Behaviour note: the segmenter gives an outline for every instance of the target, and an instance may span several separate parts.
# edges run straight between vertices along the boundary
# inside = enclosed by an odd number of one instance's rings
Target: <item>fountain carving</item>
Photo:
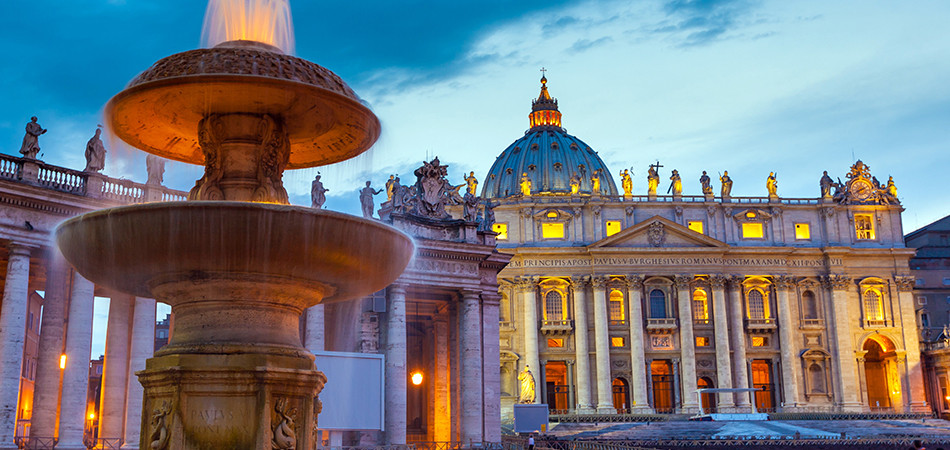
[[[79,273],[97,284],[170,304],[175,315],[175,330],[168,345],[154,355],[138,375],[145,389],[144,410],[151,426],[143,426],[139,448],[209,449],[213,448],[312,449],[320,391],[327,379],[314,367],[313,356],[301,346],[298,324],[303,309],[316,304],[360,298],[386,287],[403,271],[414,248],[408,236],[378,222],[323,210],[289,205],[282,183],[283,169],[309,167],[345,160],[366,150],[379,138],[379,121],[340,78],[321,66],[284,54],[273,43],[238,40],[166,57],[141,74],[107,104],[105,115],[112,131],[125,142],[163,158],[206,166],[187,202],[145,204],[101,210],[66,221],[57,230],[58,245]],[[252,2],[286,7],[286,0],[259,0]]]

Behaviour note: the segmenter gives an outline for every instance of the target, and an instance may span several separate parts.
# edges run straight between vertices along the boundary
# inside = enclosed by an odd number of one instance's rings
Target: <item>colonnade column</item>
[[[110,301],[106,339],[105,354],[103,369],[101,395],[99,414],[99,438],[108,439],[123,438],[124,432],[125,410],[129,371],[129,341],[132,298],[126,295],[113,295]]]
[[[595,335],[595,355],[596,371],[597,405],[596,409],[598,414],[615,414],[616,410],[612,404],[612,399],[610,369],[608,325],[606,298],[606,285],[609,278],[602,276],[592,277]]]
[[[905,404],[909,404],[910,412],[930,412],[930,408],[926,401],[922,365],[920,358],[919,345],[916,324],[915,306],[912,292],[914,285],[914,277],[894,277],[897,285],[904,345],[906,356],[905,368],[907,373],[908,393],[909,401],[905,400]]]
[[[689,283],[693,278],[689,276],[675,276],[674,281],[676,292],[680,322],[679,328],[681,341],[682,375],[681,385],[683,397],[682,408],[684,412],[698,412],[699,408],[696,395],[697,384],[695,350],[695,340],[693,330],[693,316],[691,307],[692,299],[690,293]]]
[[[728,317],[724,287],[727,280],[723,275],[713,275],[710,279],[712,294],[716,358],[718,388],[728,389],[732,388],[732,372],[731,368]],[[734,393],[719,393],[717,397],[717,407],[720,412],[727,412],[735,409]]]
[[[94,306],[94,284],[74,271],[66,334],[66,366],[63,372],[62,393],[60,410],[59,443],[56,449],[69,450],[85,450],[83,436],[87,411],[87,395],[89,375],[89,363],[91,355],[92,329]]]
[[[0,448],[17,448],[14,441],[18,411],[19,392],[24,350],[29,297],[30,247],[12,242],[8,247],[7,269],[4,287],[2,308],[0,308]]]
[[[835,365],[841,396],[838,401],[843,411],[860,411],[864,409],[859,395],[861,390],[858,379],[858,370],[852,336],[852,324],[857,314],[851,316],[849,309],[848,289],[853,286],[852,278],[846,276],[836,275],[829,275],[824,280],[827,287],[831,289],[834,320],[834,337],[836,345]]]
[[[483,440],[488,442],[501,443],[501,438],[500,394],[501,390],[500,371],[500,356],[499,327],[499,309],[500,297],[497,293],[489,294],[482,292],[482,349],[483,367],[482,371],[483,387]]]
[[[631,384],[633,403],[631,410],[634,413],[652,413],[647,394],[647,388],[645,364],[645,351],[642,310],[642,299],[643,277],[638,275],[627,276],[628,300],[632,382]]]
[[[779,334],[781,353],[782,383],[784,398],[783,410],[797,407],[799,402],[799,383],[804,381],[801,375],[801,366],[798,360],[798,346],[793,333],[790,303],[789,292],[795,285],[791,278],[784,276],[775,276],[774,280],[778,308]]]
[[[51,246],[48,250],[49,259],[42,318],[42,325],[39,346],[30,432],[31,436],[45,438],[54,437],[56,432],[56,423],[62,373],[60,366],[61,357],[63,353],[66,310],[69,289],[70,269],[57,246]]]
[[[451,441],[451,421],[449,359],[449,344],[446,318],[438,317],[433,322],[435,345],[434,349],[435,363],[435,372],[434,377],[435,384],[434,405],[435,411],[434,440],[440,442]]]
[[[544,381],[539,379],[540,371],[538,340],[538,317],[536,299],[536,292],[537,282],[532,278],[523,278],[518,281],[517,287],[521,293],[524,321],[524,338],[525,346],[524,365],[529,367],[535,375],[536,379],[536,386]],[[541,403],[539,396],[540,390],[536,388],[536,393],[534,403]]]
[[[147,298],[135,297],[135,302],[133,310],[131,343],[129,353],[128,380],[125,433],[124,442],[121,448],[126,449],[138,449],[142,422],[142,410],[144,389],[134,373],[145,369],[146,360],[154,354],[154,347],[156,316],[156,300]]]
[[[325,305],[321,303],[305,309],[305,324],[304,347],[311,352],[325,351],[325,324],[324,320],[325,314]]]
[[[572,279],[573,298],[575,351],[576,367],[576,414],[591,414],[595,412],[591,405],[590,375],[587,310],[587,288],[590,284],[589,277],[575,275]]]
[[[406,287],[401,284],[391,284],[387,290],[387,335],[385,352],[387,356],[385,360],[385,391],[386,408],[385,413],[386,443],[390,445],[401,445],[406,443],[407,374],[406,362],[407,354],[406,311]]]
[[[736,388],[749,388],[748,369],[746,358],[746,347],[744,319],[744,309],[742,299],[742,284],[744,280],[744,276],[734,276],[729,279],[729,327],[732,332],[733,358],[732,357]],[[739,392],[736,396],[736,407],[750,407],[749,394]]]
[[[482,442],[482,415],[484,399],[482,395],[482,373],[483,367],[481,335],[482,327],[480,306],[479,291],[464,288],[461,292],[462,297],[459,318],[460,379],[461,401],[464,406],[459,412],[461,423],[461,441],[466,444],[473,442]]]

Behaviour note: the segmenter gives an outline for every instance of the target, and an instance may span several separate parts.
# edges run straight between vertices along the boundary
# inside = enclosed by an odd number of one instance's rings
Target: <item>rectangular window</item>
[[[624,347],[625,343],[625,341],[624,337],[611,337],[611,347]]]
[[[920,318],[920,325],[923,327],[928,327],[930,326],[929,321],[929,315],[926,313],[921,313]]]
[[[860,240],[871,240],[875,239],[875,235],[872,215],[868,214],[854,214],[854,222],[856,238]]]
[[[917,304],[920,305],[927,305],[927,297],[925,296],[918,296],[917,299]]]
[[[806,223],[797,223],[793,226],[795,226],[795,238],[799,240],[810,240],[810,225]]]
[[[943,278],[942,282],[944,286],[950,285],[950,278]]]
[[[492,231],[498,233],[496,237],[497,240],[507,240],[508,236],[507,223],[496,223],[492,225]]]
[[[622,226],[621,221],[606,221],[605,228],[606,236],[610,236],[614,235],[618,233],[622,230]]]
[[[688,221],[688,228],[691,230],[701,234],[704,234],[704,223],[701,221]]]
[[[696,346],[699,347],[707,347],[710,345],[710,341],[709,337],[703,336],[698,336],[695,338],[696,342]]]
[[[767,347],[768,345],[768,341],[767,337],[763,336],[752,336],[751,339],[753,348],[754,347]]]
[[[563,339],[557,338],[551,338],[547,339],[547,346],[550,348],[563,348],[564,344]]]
[[[549,223],[542,223],[542,234],[543,238],[548,239],[555,239],[564,238],[564,223],[553,222]]]
[[[763,224],[759,222],[743,222],[742,225],[742,237],[747,239],[752,238],[764,238]]]

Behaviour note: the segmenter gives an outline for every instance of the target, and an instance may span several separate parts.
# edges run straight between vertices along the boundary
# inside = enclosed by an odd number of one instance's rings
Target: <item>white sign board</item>
[[[327,382],[319,397],[323,407],[318,417],[318,428],[322,430],[384,430],[384,355],[378,354],[335,352],[314,352],[316,368],[325,374]]]

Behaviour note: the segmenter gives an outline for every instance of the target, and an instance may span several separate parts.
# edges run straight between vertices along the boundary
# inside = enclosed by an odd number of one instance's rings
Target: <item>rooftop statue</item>
[[[827,171],[823,171],[823,175],[819,181],[821,192],[822,197],[831,197],[832,193],[831,189],[835,185],[834,180],[829,176]]]
[[[151,185],[162,185],[166,161],[162,158],[152,154],[148,154],[146,158],[147,179],[146,184]]]
[[[20,153],[24,155],[25,158],[31,159],[35,159],[40,150],[38,143],[38,137],[48,131],[47,129],[43,129],[37,122],[37,117],[33,116],[25,128],[26,132],[21,145]]]
[[[393,195],[391,203],[392,211],[399,213],[405,213],[411,203],[411,197],[410,188],[401,184],[400,177],[396,176],[392,185]]]
[[[473,195],[477,195],[477,189],[478,181],[474,175],[474,171],[471,171],[468,177],[465,178],[467,186],[467,192]]]
[[[729,176],[728,171],[724,171],[720,176],[721,188],[721,197],[728,197],[731,195],[731,191],[733,184],[733,182]]]
[[[668,193],[672,192],[673,196],[678,196],[682,194],[682,183],[681,178],[677,170],[674,169],[670,177],[671,183],[670,187],[668,189]]]
[[[597,169],[591,174],[592,195],[601,195],[601,169]]]
[[[777,183],[776,176],[774,172],[770,172],[770,174],[767,178],[766,185],[767,190],[770,197],[777,197]]]
[[[326,197],[325,193],[330,189],[325,188],[321,180],[321,175],[318,173],[312,183],[311,195],[312,201],[312,207],[318,209],[322,208],[326,201]]]
[[[373,196],[382,192],[382,190],[376,190],[371,187],[371,181],[366,181],[365,187],[360,190],[360,199],[362,210],[363,218],[373,218],[374,200]]]
[[[106,150],[100,136],[102,131],[101,126],[97,128],[93,137],[88,140],[85,151],[86,166],[83,172],[90,172],[97,173],[104,168],[105,160]]]
[[[884,186],[870,173],[868,166],[858,159],[851,168],[847,175],[848,181],[842,184],[840,181],[834,185],[836,191],[833,197],[834,201],[844,204],[880,204],[884,205],[899,204],[896,194],[896,188],[891,177]]]
[[[897,189],[892,176],[889,176],[889,178],[886,185],[886,189],[888,194],[889,195],[895,199],[897,198]]]
[[[659,183],[659,178],[657,168],[662,167],[657,163],[650,166],[648,170],[648,195],[656,195],[657,190]]]
[[[389,179],[386,183],[385,185],[387,196],[387,201],[391,201],[393,197],[394,191],[393,187],[395,175],[391,174]]]
[[[632,196],[632,190],[633,190],[631,174],[630,174],[628,169],[626,169],[620,173],[621,183],[625,198]]]
[[[520,184],[521,194],[525,196],[530,196],[531,194],[532,183],[526,172],[524,172],[521,179]]]
[[[570,180],[571,195],[575,195],[579,193],[580,185],[581,180],[577,173],[578,172],[574,172]]]
[[[711,180],[706,171],[703,171],[701,176],[700,181],[702,188],[702,193],[705,195],[713,195],[713,190],[711,184]]]
[[[490,200],[486,202],[484,210],[484,219],[480,225],[480,229],[485,230],[492,230],[493,226],[495,222],[495,214],[494,216],[493,206]]]
[[[527,364],[526,364],[522,372],[519,373],[518,378],[520,385],[520,390],[519,403],[524,404],[530,404],[535,402],[536,383],[534,377]]]
[[[477,222],[479,219],[478,215],[479,209],[479,197],[470,192],[466,192],[463,198],[463,217],[466,222]]]

